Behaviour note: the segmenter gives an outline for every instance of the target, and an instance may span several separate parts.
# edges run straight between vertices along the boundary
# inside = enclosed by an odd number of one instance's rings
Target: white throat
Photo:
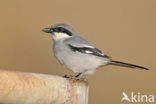
[[[65,33],[56,33],[56,32],[52,34],[51,37],[55,40],[65,39],[71,37]]]

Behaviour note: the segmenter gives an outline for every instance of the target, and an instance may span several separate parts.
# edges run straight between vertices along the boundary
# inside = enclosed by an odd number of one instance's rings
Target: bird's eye
[[[56,32],[64,32],[66,30],[64,28],[60,27],[57,28],[58,31]]]
[[[64,28],[60,28],[60,31],[63,32],[66,30]]]
[[[59,32],[59,29],[57,28],[53,28],[54,32]]]
[[[56,32],[64,32],[65,30],[65,29],[60,27],[58,28],[54,28],[52,29]]]

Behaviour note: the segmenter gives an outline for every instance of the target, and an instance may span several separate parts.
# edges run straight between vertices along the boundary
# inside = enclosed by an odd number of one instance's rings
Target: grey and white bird
[[[75,77],[75,78],[79,78],[84,74],[91,74],[95,73],[96,69],[103,66],[108,65],[114,65],[132,68],[138,68],[148,70],[147,68],[140,66],[122,62],[113,60],[108,56],[98,49],[92,45],[87,41],[78,35],[72,28],[72,27],[66,24],[54,24],[49,28],[45,28],[44,27],[43,32],[50,33],[53,40],[53,51],[55,56],[60,63],[65,66],[69,69],[76,73],[78,73]]]

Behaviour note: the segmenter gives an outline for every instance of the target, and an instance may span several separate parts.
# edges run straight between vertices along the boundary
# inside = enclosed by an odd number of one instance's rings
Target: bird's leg
[[[75,77],[76,79],[80,79],[80,78],[82,75],[82,73],[78,73]]]
[[[84,78],[80,78],[83,74],[84,73],[79,73],[75,76],[69,75],[65,75],[64,78],[68,78],[71,79],[69,78],[74,79],[83,81],[87,81],[88,80]]]
[[[84,74],[82,73],[78,73],[75,77],[75,79],[83,81],[87,81],[87,79],[83,78],[79,78]]]
[[[62,77],[67,78],[73,78],[73,76],[71,75],[65,75]]]
[[[80,78],[82,75],[82,73],[78,73],[76,76],[68,75],[64,75],[63,77],[67,78],[80,79]]]

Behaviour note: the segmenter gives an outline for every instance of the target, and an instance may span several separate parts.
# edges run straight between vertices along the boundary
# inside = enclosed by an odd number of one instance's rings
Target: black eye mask
[[[72,36],[72,33],[68,30],[62,27],[56,27],[58,28],[53,28],[53,30],[54,32],[65,33],[69,35],[70,36]]]

